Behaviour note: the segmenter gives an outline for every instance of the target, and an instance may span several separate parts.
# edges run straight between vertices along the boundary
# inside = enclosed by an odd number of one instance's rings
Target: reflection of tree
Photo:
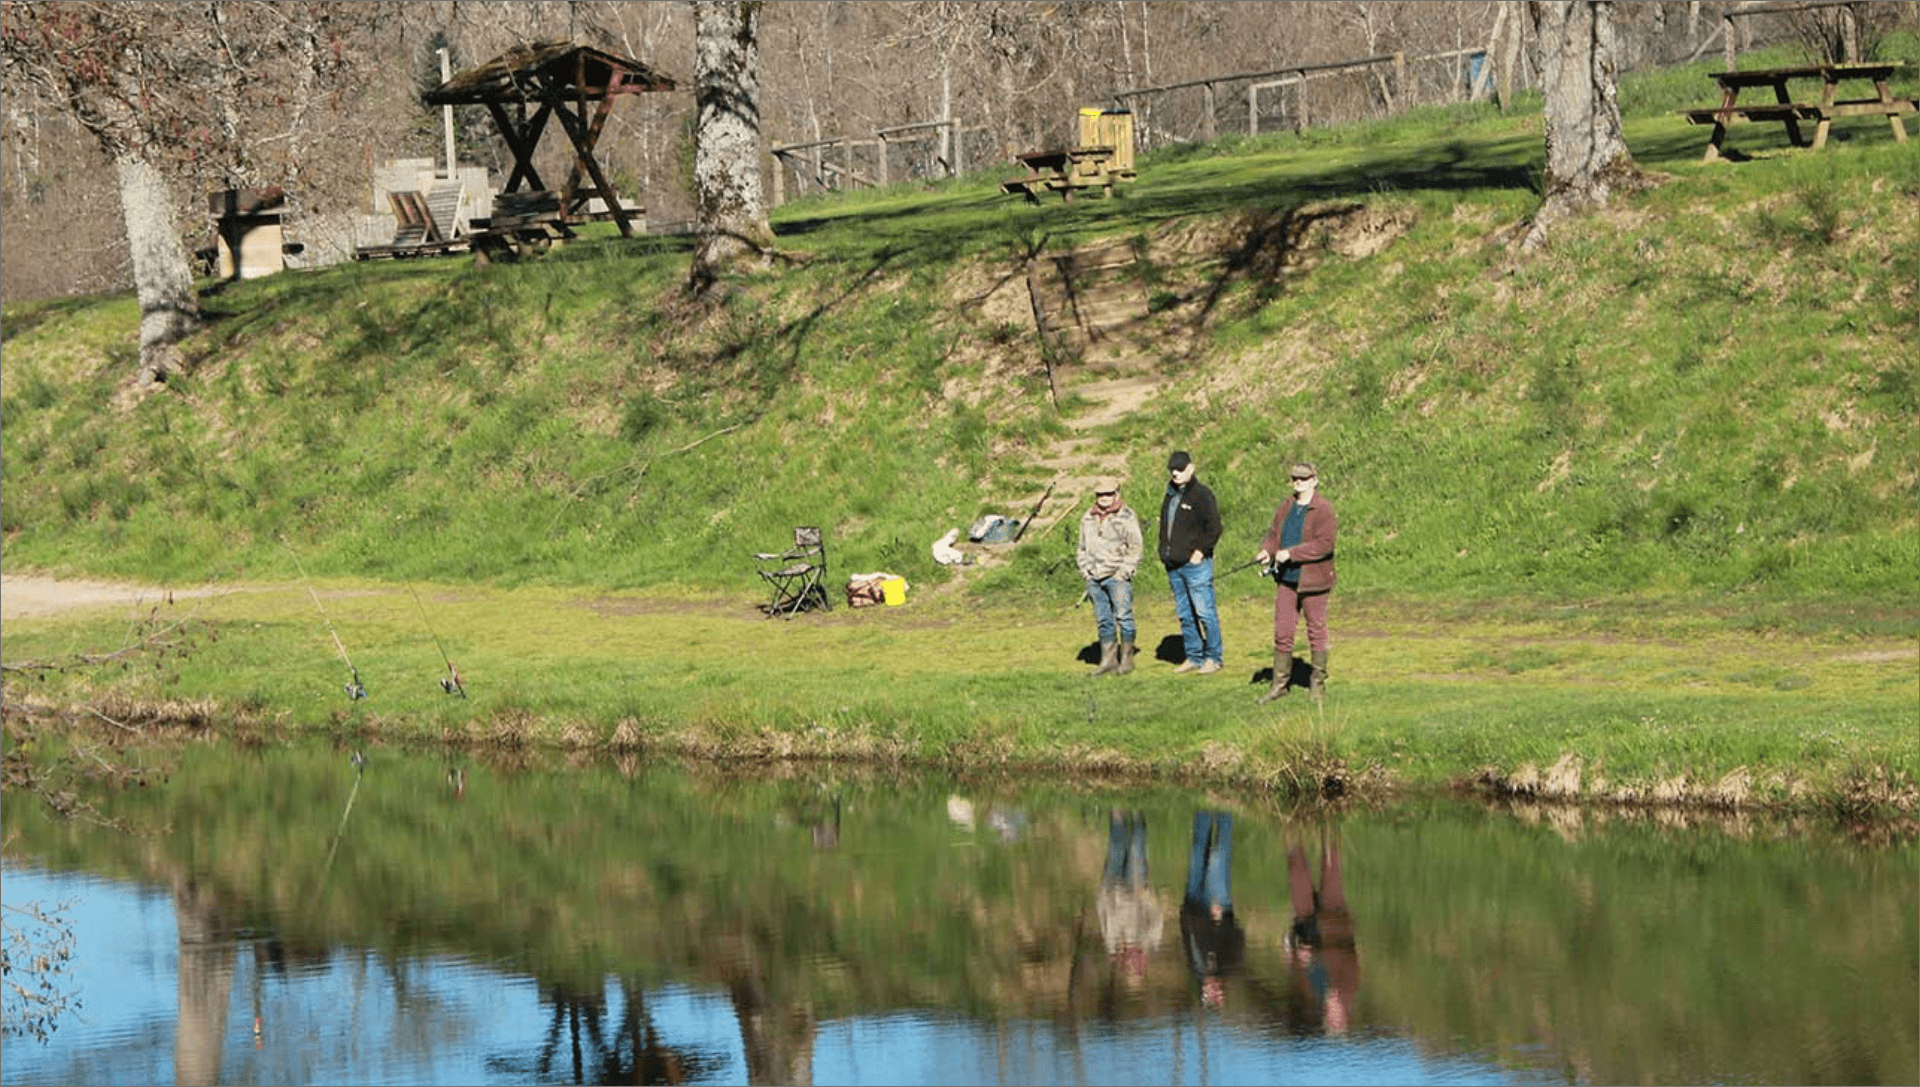
[[[573,1083],[584,1083],[581,1035],[583,1025],[596,1055],[606,1053],[606,1045],[602,1036],[601,1021],[605,1008],[604,989],[576,990],[564,983],[548,987],[543,999],[552,1004],[553,1018],[536,1064],[536,1070],[544,1081],[551,1081],[554,1055],[564,1028],[569,1042]],[[596,1076],[594,1082],[608,1082]]]
[[[583,989],[564,983],[549,985],[541,998],[552,1010],[548,1031],[531,1065],[508,1057],[492,1057],[486,1062],[490,1070],[529,1077],[545,1083],[602,1084],[677,1084],[710,1077],[725,1065],[719,1055],[675,1048],[661,1039],[647,1009],[641,985],[624,979],[615,982],[622,995],[622,1011],[610,1037],[602,1023],[609,1021],[605,989]],[[563,1040],[568,1044],[564,1075],[555,1075],[555,1058]]]
[[[792,933],[775,934],[758,931],[744,931],[727,941],[727,985],[741,1035],[749,1084],[810,1085],[817,1024],[810,1000],[784,1004],[770,994],[771,980],[766,962],[775,957],[763,950],[774,945],[778,937],[792,938]]]
[[[4,977],[5,1002],[0,1017],[6,1035],[30,1035],[44,1043],[65,1013],[82,1006],[77,990],[69,988],[75,942],[72,921],[66,916],[70,902],[47,907],[36,901],[23,905],[5,904],[0,920],[0,977]]]
[[[217,897],[210,889],[183,875],[174,876],[173,893],[178,936],[178,1020],[174,1056],[175,1082],[182,1085],[219,1083],[223,1043],[231,994],[236,955],[235,943],[229,938]]]

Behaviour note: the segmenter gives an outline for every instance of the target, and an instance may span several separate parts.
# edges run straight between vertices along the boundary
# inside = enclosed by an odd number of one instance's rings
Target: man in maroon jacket
[[[1276,584],[1273,682],[1268,692],[1256,701],[1263,704],[1287,695],[1291,686],[1295,633],[1300,616],[1306,619],[1312,667],[1310,691],[1316,699],[1323,697],[1329,654],[1327,618],[1328,598],[1335,583],[1335,545],[1338,523],[1332,504],[1317,494],[1318,474],[1314,464],[1302,462],[1290,467],[1292,500],[1278,509],[1254,561],[1272,566]]]

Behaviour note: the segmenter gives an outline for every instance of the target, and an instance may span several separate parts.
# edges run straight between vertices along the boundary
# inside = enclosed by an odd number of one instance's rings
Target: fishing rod
[[[447,666],[448,676],[440,679],[439,684],[445,693],[465,698],[466,694],[459,674],[447,654],[413,585],[409,583],[408,587],[430,635]]]
[[[1263,575],[1271,573],[1274,564],[1270,561],[1264,562],[1255,557],[1230,569],[1225,573],[1229,575],[1254,566],[1261,566]]]
[[[338,846],[345,829],[361,783],[364,779],[366,759],[359,749],[354,749],[351,754],[349,761],[355,767],[356,775],[354,783],[342,813],[341,819],[331,842],[321,879],[321,886],[324,887],[334,861]]]
[[[1024,521],[1020,523],[1014,534],[1011,542],[1018,543],[1034,518],[1038,516],[1042,508],[1054,489],[1055,484],[1049,484]]]
[[[300,573],[305,587],[320,613],[339,654],[349,669],[350,677],[344,688],[350,702],[368,698],[368,693],[339,637],[329,616],[312,586],[297,553],[282,537],[281,542],[293,558]]]

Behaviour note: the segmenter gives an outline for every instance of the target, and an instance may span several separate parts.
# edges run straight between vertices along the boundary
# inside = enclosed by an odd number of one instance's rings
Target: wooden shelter
[[[633,59],[569,42],[542,42],[515,48],[481,65],[457,73],[422,97],[428,106],[479,105],[486,107],[514,158],[514,166],[502,190],[508,206],[533,207],[555,225],[612,218],[625,238],[634,236],[630,218],[593,153],[616,98],[621,95],[676,90],[675,80]],[[557,117],[574,150],[574,162],[563,187],[551,193],[531,160],[549,121]],[[525,198],[512,199],[524,189]]]

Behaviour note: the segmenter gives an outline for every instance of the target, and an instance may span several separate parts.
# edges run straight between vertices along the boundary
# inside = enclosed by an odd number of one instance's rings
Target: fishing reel
[[[351,679],[342,687],[350,701],[356,701],[368,698],[368,693],[361,681],[356,669],[352,671]]]
[[[466,697],[463,684],[457,671],[449,661],[449,676],[438,679],[439,684],[445,694]]]

